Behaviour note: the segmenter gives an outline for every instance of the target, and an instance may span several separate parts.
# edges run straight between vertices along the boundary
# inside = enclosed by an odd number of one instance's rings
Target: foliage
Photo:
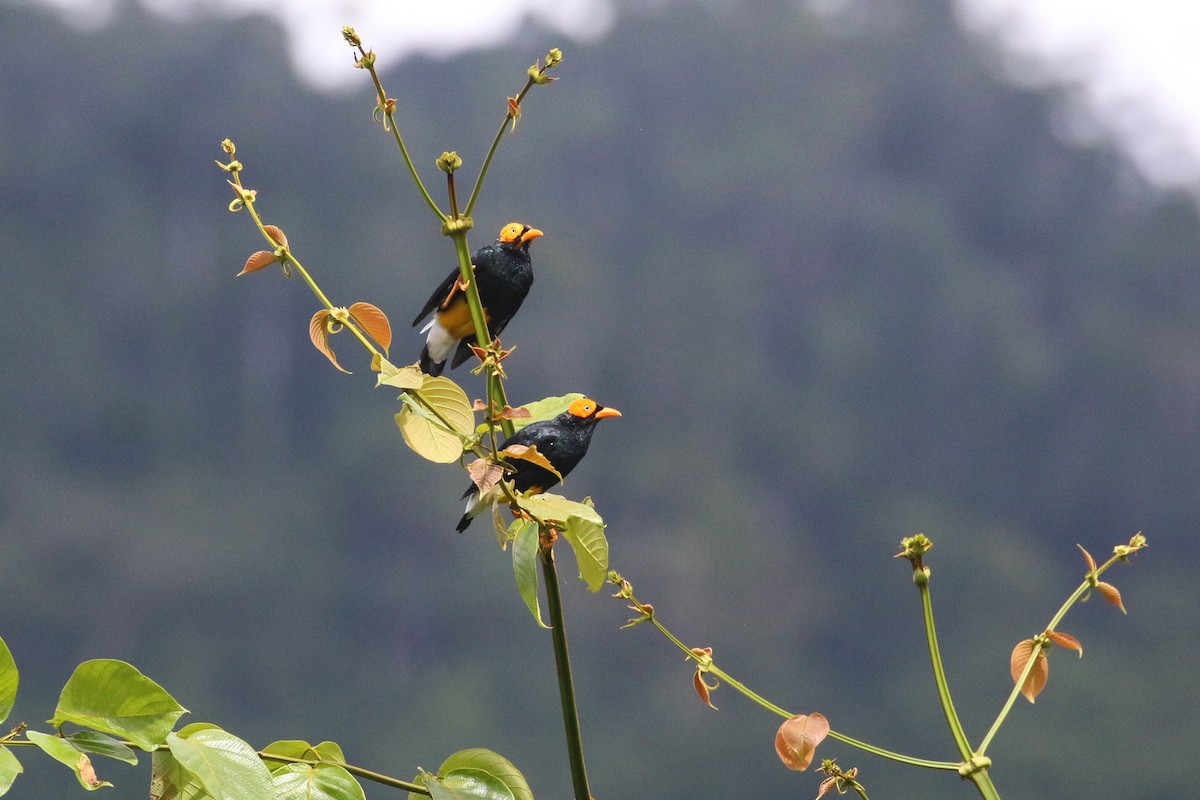
[[[818,310],[822,315],[822,317],[828,317],[840,320],[842,326],[830,333],[826,333],[826,335],[814,337],[814,341],[820,341],[823,347],[830,348],[828,361],[837,365],[840,372],[835,375],[830,375],[827,367],[818,368],[817,373],[814,377],[814,383],[815,389],[811,391],[815,393],[827,392],[830,388],[830,384],[837,387],[843,384],[849,384],[843,388],[853,390],[857,383],[856,379],[857,369],[863,369],[863,374],[866,374],[866,363],[870,360],[868,356],[872,354],[879,355],[875,350],[880,349],[877,344],[878,340],[876,334],[881,332],[875,329],[878,317],[874,314],[870,313],[856,315],[856,312],[861,311],[863,306],[877,310],[878,306],[872,301],[872,297],[875,297],[876,290],[881,295],[888,294],[888,288],[884,285],[861,285],[857,288],[852,285],[847,288],[852,296],[852,299],[845,302],[839,300],[835,300],[834,297],[822,293],[823,287],[818,286],[814,294],[804,296],[808,297],[809,301],[819,306]],[[876,443],[883,443],[888,439],[879,435],[875,435],[881,432],[869,427],[871,419],[879,420],[878,425],[884,426],[887,422],[888,417],[887,413],[888,409],[871,409],[868,402],[865,410],[847,411],[848,414],[854,414],[854,419],[858,419],[858,415],[862,416],[862,420],[868,421],[868,426],[864,427],[854,423],[859,427],[849,426],[862,432],[863,437],[867,438]],[[931,458],[911,458],[913,474],[917,474],[928,473],[933,475],[937,474],[938,469],[944,469],[944,467],[938,468]],[[829,481],[829,473],[823,473],[810,489],[800,488],[797,492],[807,493],[811,493],[815,495],[828,491],[830,487],[830,483],[836,483],[836,481]],[[823,359],[815,359],[810,352],[807,360],[804,356],[805,352],[805,348],[801,347],[797,352],[800,356],[794,363],[790,362],[785,368],[785,372],[793,368],[798,370],[803,367],[810,367],[814,361],[827,362]],[[916,319],[908,318],[908,321],[915,326],[922,327],[926,327],[930,326],[930,320],[923,317],[922,307],[913,302],[910,308],[910,314],[916,315]],[[693,258],[696,254],[689,251],[690,243],[682,242],[677,242],[680,248],[678,253],[683,256],[687,262],[704,265],[704,261],[700,258]],[[942,383],[938,383],[938,374],[932,375],[932,384],[927,379],[923,385],[932,387],[931,391],[937,392],[937,387],[945,387],[953,383],[953,380],[948,379],[945,375],[941,375]],[[906,428],[899,432],[897,438],[903,440],[900,444],[896,445],[900,451],[904,451],[907,446],[911,444],[911,432]],[[786,276],[777,276],[761,283],[764,285],[771,285],[783,289],[789,287]],[[786,445],[785,440],[788,432],[784,431],[779,434],[780,438],[767,444],[768,450],[772,447],[783,447]],[[997,408],[1005,402],[1011,401],[1020,392],[1009,392],[1002,395],[996,400]],[[971,306],[971,302],[966,304],[972,308],[972,311],[977,311],[981,308],[979,320],[988,318],[989,307],[985,305],[979,306]],[[982,289],[978,295],[971,290],[967,290],[958,296],[960,300],[964,297],[972,297],[977,300],[980,294],[986,294]],[[797,446],[794,450],[799,458],[811,458],[809,454],[813,450],[805,450]],[[780,297],[776,302],[780,303],[785,302],[785,296],[788,302],[791,302],[791,295],[781,290],[774,293]],[[970,477],[961,472],[953,475],[953,482],[970,481]],[[954,415],[962,413],[961,409],[955,409],[949,416],[950,421],[962,421],[962,417]],[[719,311],[719,309],[705,307],[701,313],[710,317],[715,317],[714,311]],[[1025,480],[1026,476],[1029,480],[1033,481],[1036,470],[1031,469],[1029,474],[1022,473],[1021,480]],[[894,167],[899,170],[912,168],[912,164],[908,163],[893,164]],[[738,458],[729,459],[715,458],[709,459],[707,458],[703,460],[707,462],[726,461],[738,461]],[[778,307],[772,308],[772,303],[767,302],[766,311],[776,314],[780,311]],[[1085,348],[1081,353],[1083,357],[1096,357],[1092,351]],[[905,359],[898,359],[898,367],[913,367],[912,363],[905,363]],[[894,219],[884,219],[884,221],[875,221],[882,225],[895,224]],[[808,429],[804,422],[797,422],[800,431],[799,435]],[[753,478],[757,474],[758,467],[753,467],[746,474]],[[770,395],[770,393],[775,393],[771,386],[767,386],[761,391],[766,395]],[[802,413],[798,413],[795,419],[800,420],[808,419],[808,415]],[[725,404],[725,408],[736,408],[743,409],[744,405]],[[719,466],[712,468],[713,473],[720,475],[724,474]],[[1114,324],[1117,324],[1123,316],[1123,314],[1114,314]],[[1107,591],[1098,584],[1096,588],[1099,594],[1105,594]],[[897,272],[904,272],[906,276],[913,276],[913,271],[901,269]],[[419,389],[419,386],[400,386],[400,389]],[[855,254],[851,253],[851,256],[847,263],[856,264],[861,265],[853,260]],[[751,450],[744,445],[739,445],[739,450],[743,452]],[[1054,488],[1047,487],[1046,492],[1053,494],[1057,494]],[[847,272],[853,275],[858,275],[852,266]],[[728,347],[717,342],[712,346],[717,348]],[[692,415],[684,414],[685,419],[695,419],[696,415]],[[720,381],[721,385],[736,383],[736,381]],[[1069,271],[1069,265],[1063,265],[1063,272]],[[952,287],[949,289],[942,287],[942,291],[949,291],[953,295]],[[1018,675],[1014,675],[1014,682],[1019,685]],[[403,368],[396,368],[395,374],[399,375]],[[722,357],[728,356],[727,353],[719,353],[715,355]],[[871,396],[871,392],[862,392],[865,397]],[[978,333],[978,330],[972,328],[968,333]],[[864,353],[863,347],[870,349],[871,353]],[[766,464],[768,460],[767,456],[763,456],[763,464]],[[851,355],[850,359],[841,359],[846,354]],[[686,330],[675,325],[673,330]],[[1064,474],[1070,474],[1073,470],[1064,470]],[[1017,374],[1016,379],[1020,384],[1020,374]],[[754,452],[761,451],[760,447],[755,447]],[[793,501],[798,505],[803,502],[799,500]],[[517,575],[519,585],[521,582],[521,576]],[[383,380],[383,372],[380,372],[380,380]],[[714,391],[721,391],[719,387],[714,387]],[[850,278],[846,278],[848,283],[853,283]],[[516,116],[510,120],[515,124]],[[947,161],[954,161],[953,158],[947,158]],[[1100,197],[1104,193],[1095,193]],[[980,215],[980,219],[986,217],[986,215]],[[400,379],[401,383],[405,380],[402,376]],[[967,408],[971,408],[971,404],[967,403]],[[869,249],[868,246],[863,245],[864,249]],[[528,343],[524,343],[524,347],[528,347]],[[1003,353],[999,357],[1003,361]],[[876,414],[882,410],[884,414]],[[999,295],[1004,297],[1003,293],[997,293]],[[1050,636],[1049,630],[1045,636]],[[965,183],[968,176],[964,176]],[[514,557],[516,557],[516,548],[514,552]],[[674,424],[668,421],[669,426]],[[831,226],[836,229],[836,224]],[[520,106],[516,109],[520,112]],[[965,288],[959,285],[959,289]],[[666,327],[672,327],[669,323]],[[929,454],[923,452],[923,456]],[[702,489],[696,489],[696,491],[702,491]],[[858,359],[854,357],[857,353]],[[1007,426],[996,426],[1002,428]],[[767,470],[769,476],[771,471]],[[902,204],[907,203],[906,199]],[[1062,278],[1065,284],[1066,279]],[[475,409],[477,410],[487,410],[486,409]],[[1080,417],[1081,420],[1087,417]],[[881,114],[881,116],[886,116],[886,114]],[[905,348],[895,348],[901,350]],[[1078,362],[1075,367],[1079,367]],[[993,256],[997,253],[991,253]],[[478,432],[478,426],[475,431]],[[523,589],[521,594],[524,595]],[[836,353],[832,352],[836,349]],[[1078,371],[1074,374],[1078,375]],[[925,378],[929,378],[927,374]],[[743,439],[739,437],[739,441]],[[739,497],[739,500],[744,498]]]

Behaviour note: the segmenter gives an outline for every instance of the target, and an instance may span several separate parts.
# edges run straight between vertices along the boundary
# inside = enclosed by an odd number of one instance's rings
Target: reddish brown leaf
[[[310,321],[310,337],[314,346],[340,371],[349,374],[349,371],[341,367],[337,360],[334,352],[329,344],[329,333],[327,325],[331,312],[327,309],[323,309],[314,314]]]
[[[812,762],[816,748],[829,733],[830,727],[826,717],[818,712],[810,715],[797,715],[784,722],[778,730],[775,739],[775,747],[778,755],[788,769],[799,771],[805,770]]]
[[[499,415],[499,419],[507,419],[511,420],[518,419],[529,418],[533,415],[527,408],[521,407],[514,408],[507,405]]]
[[[392,333],[389,320],[383,312],[373,305],[365,302],[356,302],[350,306],[349,311],[350,315],[366,334],[382,347],[386,352],[390,347]]]
[[[99,779],[93,766],[89,758],[86,754],[81,754],[77,765],[79,770],[79,775],[80,781],[90,788],[97,788],[105,784]]]
[[[477,486],[481,494],[488,492],[499,482],[504,473],[503,469],[500,465],[483,458],[477,458],[466,467],[473,483]]]
[[[1044,687],[1048,678],[1048,660],[1043,649],[1039,647],[1037,651],[1037,658],[1024,683],[1021,687],[1021,692],[1032,704]],[[1015,682],[1019,681],[1031,659],[1036,646],[1034,640],[1028,639],[1018,643],[1012,652],[1010,660],[1010,668],[1012,677]]]
[[[1120,592],[1112,585],[1105,582],[1099,582],[1095,585],[1098,592],[1109,602],[1118,607],[1123,613],[1127,613],[1122,600]]]
[[[1088,567],[1089,573],[1095,571],[1097,567],[1093,557],[1090,554],[1082,545],[1077,544],[1077,546],[1083,554]]]
[[[264,229],[269,236],[279,245],[286,247],[288,246],[287,238],[281,229],[273,225],[265,225]]]
[[[1081,642],[1075,637],[1071,635],[1057,631],[1047,630],[1046,634],[1050,641],[1059,646],[1078,651],[1080,658],[1084,654]]]
[[[264,268],[278,261],[273,253],[266,251],[257,251],[248,258],[242,271],[238,273],[238,277]]]
[[[693,680],[694,688],[701,700],[707,705],[714,710],[718,710],[716,706],[711,702],[710,695],[710,690],[717,687],[711,687],[707,685],[700,670],[698,670],[694,673]]]
[[[471,407],[475,411],[483,411],[487,409],[487,404],[481,399],[476,399]]]

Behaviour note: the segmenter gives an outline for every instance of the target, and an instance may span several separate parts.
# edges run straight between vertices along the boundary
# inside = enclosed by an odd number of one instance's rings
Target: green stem
[[[982,741],[977,751],[979,755],[983,755],[1010,712],[1017,699],[1021,694],[1021,690],[1030,674],[1036,665],[1038,657],[1045,645],[1044,640],[1035,639],[1034,647],[1022,673],[1016,682],[1001,710]],[[1053,630],[1074,603],[1078,601],[1091,587],[1091,581],[1085,580],[1072,594],[1053,617],[1047,628]]]
[[[1015,684],[1000,712],[982,741],[976,753],[982,757],[1021,693],[1021,689],[1036,664],[1038,657],[1045,645],[1043,640],[1035,639],[1035,646],[1024,669]],[[1084,581],[1066,600],[1051,619],[1045,630],[1054,630],[1072,607],[1094,586],[1100,575],[1121,559],[1121,555],[1113,555],[1103,564],[1088,574]]]
[[[560,591],[552,546],[543,546],[539,552],[542,565],[553,644],[567,743],[575,800],[590,800],[591,796],[585,766],[580,726],[570,665]]]
[[[959,764],[952,762],[938,761],[918,758],[883,749],[832,730],[827,735],[846,744],[884,758],[926,768],[946,770],[958,770]],[[713,663],[709,662],[707,671],[749,699],[771,712],[788,720],[795,715],[767,700],[731,676]],[[705,657],[695,653],[675,636],[653,616],[648,619],[663,635],[671,641],[690,658],[698,663],[704,663]]]
[[[384,114],[399,150],[413,180],[422,196],[429,207],[442,223],[450,218],[440,210],[422,182],[404,143],[395,119],[394,110],[388,110],[387,101],[387,95],[383,88],[372,59],[367,67],[376,89],[380,105],[384,110]],[[367,56],[367,51],[361,45],[357,47],[365,60]]]
[[[492,341],[476,283],[467,238],[467,229],[453,229],[449,234],[454,243],[459,265],[460,277],[467,288],[465,292],[475,330],[477,344],[481,347],[487,347]],[[498,375],[489,372],[487,376],[487,393],[488,414],[494,406],[502,408],[507,405],[507,399],[503,384]],[[506,438],[513,436],[515,429],[511,420],[503,419],[499,422]]]
[[[986,800],[1000,800],[1000,796],[990,777],[989,772],[984,768],[970,774],[969,778],[975,785],[981,796]]]
[[[398,779],[356,766],[342,762],[322,759],[309,759],[280,755],[264,751],[257,751],[261,759],[289,763],[299,763],[315,766],[322,763],[336,765],[355,775],[377,783],[408,791],[412,793],[427,795],[431,794],[430,790],[422,785]]]
[[[919,588],[929,652],[939,698],[948,724],[960,754],[965,761],[973,756],[970,744],[954,707],[939,649],[933,615],[932,603],[929,588],[929,573],[927,568],[913,573]]]
[[[512,118],[511,112],[506,116],[493,140],[482,166],[464,212],[465,216],[470,216],[478,198],[479,193],[493,157]],[[517,96],[516,101],[518,107],[523,99],[535,82],[530,78],[525,86]]]

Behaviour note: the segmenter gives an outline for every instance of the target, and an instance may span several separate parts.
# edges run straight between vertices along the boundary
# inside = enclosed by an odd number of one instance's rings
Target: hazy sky
[[[1073,86],[1079,108],[1094,112],[1100,128],[1116,134],[1142,171],[1156,183],[1200,188],[1200,6],[1199,0],[956,0],[963,20],[971,28],[1001,42],[1012,56],[1012,74],[1035,84],[1059,83]],[[278,17],[287,29],[296,70],[319,89],[334,90],[359,76],[346,67],[350,57],[338,31],[348,23],[363,33],[375,49],[396,57],[408,52],[448,54],[502,39],[535,16],[539,23],[577,41],[604,36],[616,12],[612,0],[455,0],[451,3],[414,0],[138,0],[144,5],[176,18],[215,13],[238,16],[257,11]],[[57,6],[76,24],[84,27],[104,24],[115,0],[11,0]],[[809,0],[819,7],[851,6],[856,0]]]

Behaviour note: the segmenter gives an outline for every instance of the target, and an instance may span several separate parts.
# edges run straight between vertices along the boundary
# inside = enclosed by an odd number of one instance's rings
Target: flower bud
[[[462,166],[462,160],[455,151],[443,152],[436,162],[437,168],[443,172],[452,173]]]

